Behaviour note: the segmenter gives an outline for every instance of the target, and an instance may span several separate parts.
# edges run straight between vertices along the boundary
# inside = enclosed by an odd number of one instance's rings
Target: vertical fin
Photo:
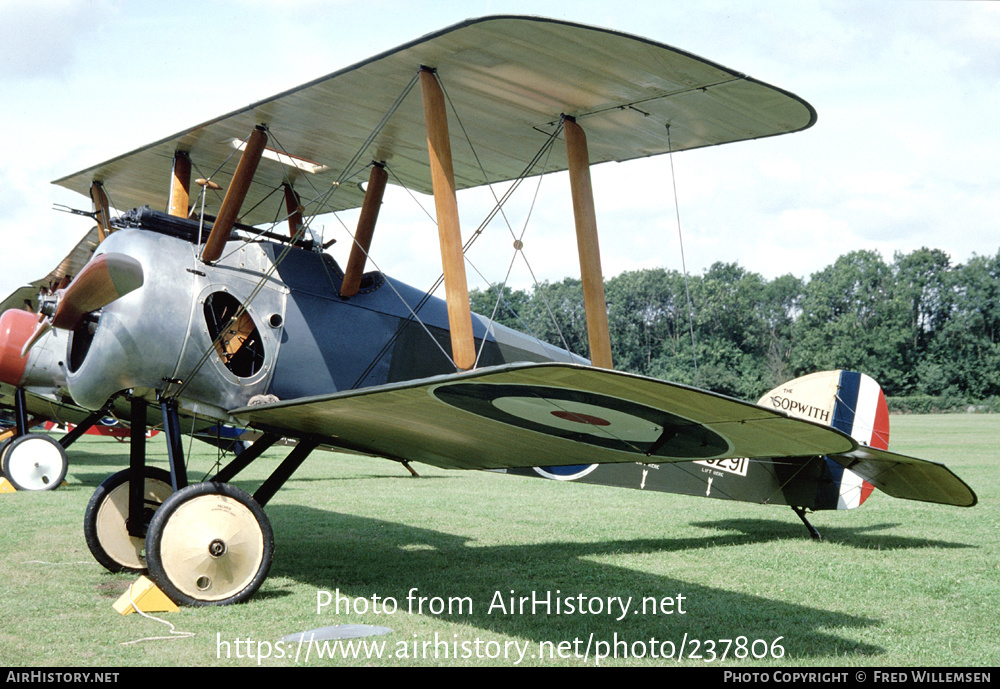
[[[801,377],[783,384],[765,395],[757,404],[779,409],[797,417],[824,423],[849,435],[860,444],[881,449],[888,449],[889,429],[888,409],[884,394],[877,382],[867,375],[850,371],[839,370],[820,372]],[[828,509],[853,509],[863,503],[873,490],[873,486],[851,471],[828,459],[826,469],[833,490],[822,491],[822,502],[829,505]]]

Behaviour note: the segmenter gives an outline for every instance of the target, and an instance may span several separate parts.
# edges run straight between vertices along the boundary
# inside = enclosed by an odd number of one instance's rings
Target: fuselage
[[[111,396],[126,390],[175,396],[183,411],[225,420],[229,410],[248,405],[255,398],[290,400],[452,372],[447,312],[443,301],[378,273],[366,273],[359,294],[346,299],[339,296],[343,273],[331,255],[270,240],[230,241],[219,261],[209,265],[199,260],[199,246],[194,236],[180,237],[159,230],[153,213],[142,225],[118,230],[102,242],[95,255],[115,252],[131,256],[143,264],[144,286],[109,304],[70,335],[67,356],[67,386],[74,403],[88,409],[99,409]],[[557,348],[474,315],[473,322],[480,367],[517,361],[585,361]]]

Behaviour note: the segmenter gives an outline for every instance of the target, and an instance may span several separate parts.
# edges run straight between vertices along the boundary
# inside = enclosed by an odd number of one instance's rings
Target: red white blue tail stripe
[[[861,444],[881,449],[888,449],[889,431],[889,420],[887,404],[880,386],[870,376],[850,371],[841,371],[833,418],[830,425],[848,434]],[[828,459],[830,472],[840,487],[838,509],[852,509],[863,503],[873,490],[873,486],[856,474]]]
[[[880,386],[870,376],[850,371],[841,371],[839,387],[831,426],[848,434],[861,444],[880,449],[888,449],[889,429],[889,421],[887,404]]]

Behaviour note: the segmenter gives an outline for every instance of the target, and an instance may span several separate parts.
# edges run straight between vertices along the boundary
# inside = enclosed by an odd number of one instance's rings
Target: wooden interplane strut
[[[438,226],[453,358],[456,368],[469,371],[475,364],[475,349],[458,211],[453,167],[444,95],[433,71],[427,68],[421,68],[420,79],[432,182]]]
[[[356,295],[359,289],[385,189],[388,177],[383,165],[373,164],[355,234],[340,293],[341,297],[350,297]]]
[[[294,239],[298,233],[303,223],[303,212],[299,196],[288,183],[284,183],[283,186],[286,209],[289,236]]]
[[[191,167],[191,160],[185,151],[177,151],[174,156],[168,212],[171,216],[187,218],[189,211],[189,198]]]
[[[573,119],[566,117],[564,124],[564,129],[580,265],[591,362],[595,366],[609,369],[613,368],[610,339],[596,222],[596,216],[590,172],[590,163],[585,132]]]
[[[102,183],[98,181],[94,181],[91,185],[90,192],[98,228],[98,238],[99,242],[103,241],[111,231],[110,224],[109,200]]]
[[[201,258],[205,263],[213,263],[220,258],[248,191],[267,142],[267,135],[264,127],[258,126],[250,136],[227,191],[210,235],[206,242]]]

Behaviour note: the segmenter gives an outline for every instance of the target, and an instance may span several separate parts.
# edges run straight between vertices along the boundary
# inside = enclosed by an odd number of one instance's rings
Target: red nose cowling
[[[38,323],[38,315],[24,310],[9,310],[0,315],[0,381],[18,387],[22,382],[28,362],[28,356],[22,357],[21,352],[24,345],[33,334]]]

